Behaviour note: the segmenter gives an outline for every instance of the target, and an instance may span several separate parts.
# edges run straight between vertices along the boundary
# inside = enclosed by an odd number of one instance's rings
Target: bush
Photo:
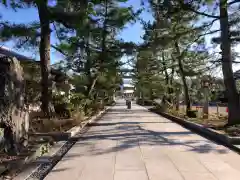
[[[142,99],[137,99],[136,102],[138,105],[142,105],[143,104],[142,100],[143,101]]]
[[[195,110],[188,110],[187,112],[187,116],[190,118],[197,118],[197,112],[199,111]]]
[[[83,110],[84,109],[78,109],[80,108],[77,109],[73,111],[72,112],[72,117],[74,121],[75,125],[76,125],[82,122],[85,118],[85,114]]]
[[[140,105],[149,106],[151,106],[155,104],[152,100],[142,99],[137,99],[136,103]]]
[[[144,100],[144,105],[147,106],[152,106],[153,105],[153,101],[151,100]]]
[[[227,133],[232,136],[239,136],[240,134],[240,126],[238,125],[234,125],[236,126],[227,127],[225,131]]]
[[[69,104],[68,99],[65,95],[55,94],[52,99],[53,99],[53,106],[54,104],[55,113],[59,116],[63,118],[70,118],[71,116],[71,110]]]
[[[91,105],[88,107],[91,108],[93,113],[97,113],[102,110],[104,109],[104,104],[101,102],[97,101],[93,101]]]
[[[71,111],[68,107],[68,104],[67,103],[64,103],[60,104],[55,104],[54,106],[56,114],[60,116],[60,117],[69,118],[71,117]]]
[[[174,109],[168,109],[168,113],[175,116],[182,118],[185,118],[185,114],[181,112]]]
[[[108,106],[112,106],[116,103],[114,102],[116,101],[113,100],[105,102],[105,105]]]

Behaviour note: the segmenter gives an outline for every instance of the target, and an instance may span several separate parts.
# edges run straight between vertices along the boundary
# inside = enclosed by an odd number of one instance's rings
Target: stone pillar
[[[210,82],[208,77],[206,76],[205,75],[202,79],[202,86],[204,93],[203,91],[204,95],[204,99],[203,110],[203,118],[206,118],[207,120],[209,112],[208,110],[209,108],[209,101],[208,97],[209,99],[208,95],[209,97],[208,91],[209,93],[209,88]]]
[[[28,137],[29,121],[29,115],[27,109],[25,108],[24,101],[25,90],[24,88],[25,84],[24,81],[23,70],[19,62],[16,58],[2,57],[0,60],[0,120],[1,126],[4,130],[4,140],[5,150],[8,152],[19,152],[21,145],[26,145]]]

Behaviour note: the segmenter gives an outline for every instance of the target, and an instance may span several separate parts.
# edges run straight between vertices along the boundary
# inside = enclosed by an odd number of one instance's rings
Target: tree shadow
[[[84,134],[80,134],[70,139],[71,141],[75,142],[73,148],[75,148],[71,153],[67,153],[61,161],[70,161],[67,163],[71,163],[70,160],[75,158],[88,157],[95,157],[108,154],[110,155],[130,149],[137,147],[138,148],[142,146],[157,147],[166,147],[170,149],[175,149],[186,152],[192,152],[200,154],[204,154],[211,153],[225,154],[229,152],[228,149],[217,148],[217,143],[212,142],[207,139],[197,137],[196,133],[194,133],[184,128],[176,128],[175,132],[173,127],[171,129],[172,124],[176,124],[171,121],[164,119],[153,121],[146,121],[147,118],[140,115],[145,113],[142,109],[134,112],[133,115],[137,113],[138,117],[136,119],[127,121],[128,120],[122,121],[121,120],[126,114],[119,113],[123,108],[115,109],[111,109],[112,114],[108,112],[101,121],[92,123],[89,127],[88,131]],[[155,131],[155,124],[158,124],[167,128],[162,128],[162,131]],[[154,114],[153,117],[157,117]]]
[[[138,123],[123,124],[116,129],[118,130],[113,132],[113,129],[105,130],[101,131],[101,130],[90,133],[85,136],[78,139],[82,142],[108,140],[116,141],[121,142],[116,146],[114,146],[107,149],[104,147],[97,150],[91,152],[90,154],[94,156],[94,155],[98,155],[122,151],[131,148],[139,146],[139,144],[143,145],[154,146],[169,146],[170,148],[174,148],[178,146],[185,146],[186,151],[190,151],[202,154],[207,153],[215,152],[221,154],[228,153],[228,149],[220,149],[216,148],[216,144],[206,139],[194,140],[190,140],[186,137],[191,136],[196,134],[190,131],[164,132],[155,131],[144,128],[138,125]],[[78,146],[77,142],[74,146]]]
[[[135,124],[133,125],[137,124],[135,125],[140,124],[155,124],[164,123],[162,124],[170,123],[170,124],[174,122],[152,122],[148,121],[147,123],[147,121],[139,122],[133,122],[121,121],[123,122],[109,123],[104,123],[100,122],[94,123],[89,124],[90,128],[92,126],[114,126],[124,124]]]
[[[128,108],[125,109],[121,107],[117,108],[116,108],[108,110],[108,113],[111,114],[124,114],[122,113],[131,114],[140,113],[149,112],[149,110],[147,109],[126,109]]]

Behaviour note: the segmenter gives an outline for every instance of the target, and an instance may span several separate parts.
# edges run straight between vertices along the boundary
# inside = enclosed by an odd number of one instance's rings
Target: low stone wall
[[[228,147],[233,150],[237,152],[240,152],[240,147],[237,145],[240,145],[240,137],[235,137],[229,136],[218,131],[216,131],[210,128],[207,128],[199,124],[191,122],[175,116],[169,114],[164,112],[153,110],[155,109],[151,109],[149,110],[164,117],[188,129],[198,134],[216,142]]]

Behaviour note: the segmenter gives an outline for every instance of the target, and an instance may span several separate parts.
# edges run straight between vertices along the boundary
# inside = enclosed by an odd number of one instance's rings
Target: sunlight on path
[[[240,156],[224,147],[216,144],[162,117],[147,111],[145,108],[134,104],[131,110],[127,110],[124,101],[119,101],[101,120],[93,124],[89,131],[84,135],[45,178],[47,180],[64,180],[68,179],[75,180],[239,180],[240,176]]]

